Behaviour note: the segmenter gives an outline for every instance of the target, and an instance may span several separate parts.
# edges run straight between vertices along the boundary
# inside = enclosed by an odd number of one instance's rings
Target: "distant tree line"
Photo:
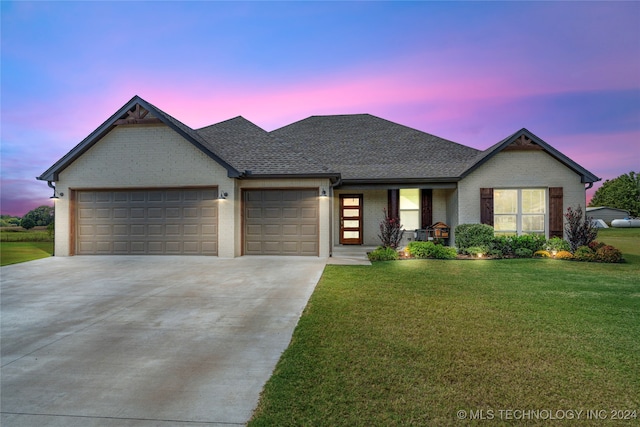
[[[631,217],[636,217],[640,216],[640,173],[633,171],[611,180],[606,180],[601,187],[596,190],[589,204],[590,207],[598,207],[603,206],[625,210],[629,211]]]
[[[0,226],[7,227],[16,226],[20,226],[27,230],[37,226],[48,226],[54,222],[54,207],[44,205],[30,211],[22,217],[7,215],[0,215]]]

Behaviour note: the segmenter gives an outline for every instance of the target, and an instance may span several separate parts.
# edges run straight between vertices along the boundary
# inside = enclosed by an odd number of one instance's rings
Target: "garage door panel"
[[[317,225],[313,224],[302,224],[300,228],[300,232],[301,236],[314,237],[318,235],[318,229]]]
[[[273,219],[277,219],[282,218],[282,209],[277,207],[273,207],[269,208],[264,208],[263,213],[262,213],[264,218]]]
[[[298,225],[292,224],[287,224],[282,226],[282,232],[283,236],[296,236],[300,235],[300,228]]]
[[[308,207],[306,208],[302,208],[301,210],[301,214],[302,218],[309,219],[314,219],[318,218],[318,211],[317,207],[313,208]]]
[[[144,254],[146,250],[146,246],[145,242],[141,241],[131,241],[130,243],[131,253],[134,254]]]
[[[280,225],[268,224],[262,227],[263,234],[270,237],[273,236],[278,236],[282,234],[282,228]]]
[[[204,218],[217,218],[218,214],[217,209],[216,207],[203,207],[201,210],[201,217]]]
[[[244,233],[244,254],[251,255],[318,255],[319,239],[318,229],[319,207],[317,190],[247,190],[243,191]]]
[[[201,227],[201,234],[202,236],[206,236],[210,238],[217,235],[217,225],[209,224],[203,224]]]
[[[79,254],[198,254],[217,255],[217,189],[205,189],[120,190],[114,191],[79,191],[76,196],[77,239],[75,251]]]

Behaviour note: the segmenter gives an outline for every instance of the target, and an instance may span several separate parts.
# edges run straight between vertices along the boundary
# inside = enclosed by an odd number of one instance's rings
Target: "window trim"
[[[511,235],[515,233],[515,235],[533,234],[542,235],[546,237],[549,231],[549,189],[544,187],[528,187],[504,188],[493,188],[494,208],[493,216],[494,228],[494,232],[498,235]],[[543,191],[544,197],[543,213],[523,213],[523,191],[528,190],[538,190]],[[497,191],[506,191],[504,190],[516,191],[516,213],[497,213],[495,210],[495,200]],[[543,216],[543,230],[523,231],[523,217],[533,217],[535,216]],[[502,216],[502,217],[511,216],[515,216],[516,218],[515,222],[516,226],[516,230],[495,230],[496,219]]]

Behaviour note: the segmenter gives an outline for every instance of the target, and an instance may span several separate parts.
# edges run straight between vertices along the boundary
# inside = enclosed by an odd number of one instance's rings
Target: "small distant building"
[[[604,206],[605,207],[590,207],[586,208],[586,216],[591,218],[595,220],[597,219],[601,219],[605,222],[610,225],[612,220],[619,219],[629,218],[629,211],[622,209],[608,207]]]

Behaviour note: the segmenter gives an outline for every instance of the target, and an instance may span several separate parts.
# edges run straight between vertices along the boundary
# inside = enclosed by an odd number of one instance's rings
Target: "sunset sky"
[[[524,127],[604,180],[632,171],[640,171],[640,2],[94,2],[43,2],[1,1],[1,213],[21,215],[42,204],[51,204],[48,184],[34,180],[136,94],[196,129],[240,115],[269,131],[312,115],[370,113],[481,150]]]

